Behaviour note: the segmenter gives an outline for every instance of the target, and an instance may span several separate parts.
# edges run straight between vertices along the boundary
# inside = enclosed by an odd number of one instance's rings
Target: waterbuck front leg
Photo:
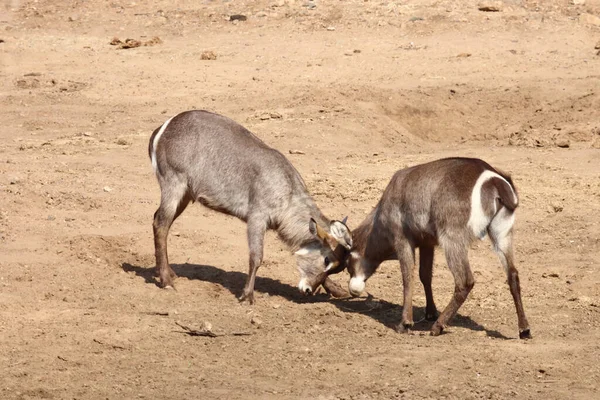
[[[397,325],[396,330],[398,332],[407,332],[414,325],[412,301],[414,283],[413,282],[413,271],[415,262],[414,247],[407,241],[404,239],[397,242],[396,246],[396,250],[400,265],[403,283],[403,306],[401,322]]]
[[[251,304],[254,304],[254,290],[256,274],[259,267],[262,262],[264,242],[264,238],[267,227],[267,218],[260,216],[252,216],[248,218],[247,225],[247,233],[249,249],[249,270],[247,279],[242,294],[239,298],[239,301],[247,301]]]
[[[424,245],[419,247],[419,276],[424,288],[426,299],[426,320],[431,321],[435,321],[439,315],[433,298],[432,289],[432,278],[434,254],[434,247]]]
[[[436,336],[440,335],[449,321],[457,312],[466,299],[474,285],[474,279],[470,267],[468,259],[468,248],[462,244],[460,240],[455,241],[449,241],[443,245],[446,254],[446,258],[449,268],[453,275],[455,282],[455,288],[453,296],[450,302],[443,311],[431,328],[431,335]]]
[[[169,265],[167,249],[168,232],[173,222],[185,209],[191,200],[189,193],[187,193],[187,187],[185,183],[179,182],[175,184],[171,182],[161,181],[161,203],[154,215],[153,227],[155,250],[156,266],[160,281],[160,286],[164,288],[170,287],[174,288],[173,281],[176,275]]]

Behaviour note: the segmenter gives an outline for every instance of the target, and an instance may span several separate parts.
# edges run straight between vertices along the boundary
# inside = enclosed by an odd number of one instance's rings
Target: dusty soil
[[[331,1],[57,1],[6,1],[0,7],[0,272],[0,397],[5,399],[226,398],[386,399],[390,398],[531,399],[588,399],[600,397],[600,54],[600,1],[505,1],[498,12],[482,12],[474,2],[463,0],[378,2],[365,0]],[[168,117],[191,108],[208,109],[234,118],[287,156],[300,171],[321,208],[331,219],[349,215],[349,226],[355,226],[375,204],[394,170],[449,155],[478,156],[513,174],[522,199],[517,218],[517,254],[524,300],[534,339],[518,341],[516,315],[503,272],[487,241],[474,245],[470,260],[478,283],[444,336],[429,337],[427,321],[418,323],[410,335],[397,334],[389,327],[401,317],[401,283],[397,263],[385,263],[367,285],[370,297],[335,301],[322,294],[306,299],[295,288],[298,276],[292,255],[272,233],[267,238],[265,261],[256,284],[257,304],[238,304],[248,265],[244,223],[194,205],[174,225],[170,239],[170,258],[178,275],[176,292],[159,289],[155,281],[151,220],[160,197],[147,154],[149,134]],[[440,308],[448,302],[454,285],[442,257],[437,255],[433,288]],[[219,337],[190,337],[175,322],[200,329],[208,322]],[[417,320],[423,316],[424,296],[419,284],[415,301]],[[345,284],[346,272],[335,279]]]

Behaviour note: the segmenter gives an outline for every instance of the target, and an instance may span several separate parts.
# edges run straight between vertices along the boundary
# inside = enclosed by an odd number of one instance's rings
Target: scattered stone
[[[209,50],[207,51],[202,52],[201,56],[201,60],[216,60],[217,58],[216,52]]]
[[[582,13],[579,18],[580,22],[596,26],[600,26],[600,17],[587,13]]]
[[[575,5],[585,5],[586,0],[572,0],[572,4]]]
[[[234,14],[229,16],[229,21],[246,21],[248,17],[242,14]]]
[[[255,316],[254,315],[251,319],[251,324],[255,325],[259,329],[262,324],[262,320]]]
[[[293,154],[304,155],[305,153],[304,151],[298,150],[289,150],[289,154]]]
[[[278,309],[282,306],[279,304],[273,304],[272,307],[274,309]]]
[[[326,29],[328,30],[326,31],[335,31],[336,29],[336,28],[332,26],[328,26]]]
[[[556,139],[555,143],[557,147],[562,148],[569,148],[570,146],[570,141],[569,139],[565,137],[561,137],[561,138]]]
[[[71,217],[66,217],[65,220],[65,222],[71,222],[75,221],[75,218]]]
[[[550,205],[551,208],[555,213],[562,212],[564,208],[563,205],[557,202],[552,202]]]
[[[106,186],[103,188],[104,192],[111,192],[113,189],[108,186]]]
[[[89,132],[83,132],[82,135],[88,137],[94,136],[93,135],[93,133]]]
[[[498,12],[502,11],[503,7],[503,2],[501,1],[484,1],[479,4],[478,9],[479,11],[488,12]]]
[[[422,17],[414,16],[409,19],[410,22],[422,21],[425,19]]]
[[[283,116],[279,113],[275,112],[272,112],[269,114],[270,118],[275,119],[281,119],[282,117]]]
[[[131,143],[131,142],[124,138],[119,138],[118,140],[117,138],[116,144],[119,145],[123,146],[130,145]]]
[[[11,185],[15,185],[19,183],[20,183],[20,179],[16,177],[15,177],[11,179],[10,182]]]
[[[0,39],[0,43],[5,43],[5,40],[4,39]]]
[[[560,276],[556,273],[543,273],[542,276],[543,278],[547,278],[551,277],[552,278],[557,278]]]
[[[600,41],[598,41],[595,46],[594,48],[596,49],[600,49]]]
[[[52,215],[48,215],[47,220],[50,221],[54,221],[56,218]]]
[[[114,37],[109,44],[115,46],[119,49],[129,49],[144,46],[153,46],[158,44],[162,44],[163,42],[159,37],[155,37],[148,41],[144,42],[134,39],[128,38],[123,41],[116,37]]]
[[[469,53],[464,52],[466,53],[461,53],[456,56],[458,58],[467,58],[471,56],[473,54]]]
[[[361,50],[360,49],[357,49],[353,50],[353,53],[358,54],[362,53],[361,52]]]
[[[35,72],[29,72],[31,73],[27,73],[22,76],[26,77],[38,77],[42,75],[41,73]]]

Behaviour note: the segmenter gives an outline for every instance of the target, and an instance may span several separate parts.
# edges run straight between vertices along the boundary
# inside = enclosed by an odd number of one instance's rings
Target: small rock
[[[266,113],[265,114],[261,114],[259,117],[260,120],[267,120],[271,119],[271,118],[270,114]]]
[[[93,135],[93,133],[89,132],[83,132],[82,135],[88,137],[94,136]]]
[[[271,307],[274,309],[278,309],[282,306],[279,304],[275,304]]]
[[[587,13],[582,13],[579,18],[580,22],[596,26],[600,26],[600,17]]]
[[[455,57],[460,58],[467,58],[471,56],[473,54],[469,53],[466,53],[466,52],[464,53],[460,53]]]
[[[119,145],[126,146],[124,145],[129,145],[132,143],[127,140],[128,139],[122,138],[118,138],[115,143]]]
[[[248,17],[242,14],[234,14],[229,16],[229,21],[246,21]]]
[[[565,137],[556,139],[555,143],[557,147],[562,148],[569,148],[570,146],[570,140],[567,138],[563,138]]]
[[[293,154],[304,155],[305,153],[304,151],[298,150],[289,150],[289,154]]]
[[[106,186],[103,188],[104,192],[111,192],[113,189],[108,186]]]
[[[354,52],[353,53],[357,54],[361,53],[361,50],[360,49],[356,49],[352,51]]]
[[[556,273],[543,273],[542,276],[544,278],[552,277],[553,278],[557,278],[560,276]]]
[[[51,221],[55,220],[55,217],[53,215],[49,215],[47,218],[47,220]]]
[[[179,237],[181,234],[180,232],[176,231],[175,231],[170,234],[173,236]]]
[[[269,114],[270,118],[275,119],[281,119],[282,117],[283,116],[279,113],[275,112],[272,112]]]
[[[5,40],[4,39],[0,39],[0,43],[5,43]]]
[[[478,9],[479,11],[490,12],[498,12],[502,11],[503,7],[503,2],[501,1],[484,1],[479,4]]]
[[[71,217],[66,217],[65,220],[65,222],[71,222],[75,221],[75,218]]]
[[[326,31],[335,31],[336,29],[336,28],[332,26],[328,26],[326,29],[328,30]]]
[[[209,51],[205,51],[201,53],[201,60],[216,60],[217,58],[217,56],[215,52],[210,50]]]
[[[262,324],[262,320],[255,316],[254,315],[251,319],[251,324],[255,325],[258,329]]]
[[[555,213],[562,212],[564,208],[562,204],[556,202],[552,202],[550,206]]]
[[[10,184],[13,185],[20,183],[20,179],[16,177],[15,177],[10,180]]]
[[[596,49],[600,49],[600,41],[598,41],[595,46],[594,48]]]
[[[575,5],[583,5],[585,4],[585,0],[572,0],[572,4]]]
[[[69,16],[68,19],[69,22],[73,22],[77,21],[77,17],[71,16]]]

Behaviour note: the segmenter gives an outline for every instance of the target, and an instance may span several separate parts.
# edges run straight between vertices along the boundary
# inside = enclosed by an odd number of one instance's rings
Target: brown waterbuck
[[[346,254],[352,243],[351,235],[344,221],[332,221],[325,217],[309,194],[301,175],[280,152],[270,147],[241,125],[226,117],[205,111],[196,110],[184,112],[168,120],[153,132],[149,142],[149,155],[160,186],[161,194],[160,206],[154,215],[153,227],[157,270],[162,287],[173,287],[174,272],[168,263],[167,236],[172,223],[185,209],[190,202],[196,201],[211,209],[239,218],[247,223],[247,237],[249,249],[249,273],[240,299],[252,303],[256,273],[263,259],[263,242],[266,229],[275,229],[282,240],[295,252],[301,277],[299,288],[303,293],[311,294],[322,284],[329,293],[340,296],[344,294],[324,273],[326,267],[332,268],[338,265],[341,256]]]
[[[497,170],[482,160],[465,158],[448,158],[404,169],[395,173],[377,205],[362,223],[353,232],[353,245],[348,261],[326,271],[327,275],[341,271],[346,265],[351,276],[349,288],[351,294],[356,297],[364,290],[366,281],[384,260],[399,259],[403,281],[403,304],[402,319],[396,330],[405,331],[413,326],[412,298],[413,294],[413,267],[415,263],[415,248],[419,248],[419,273],[426,295],[426,319],[435,321],[431,329],[431,335],[439,335],[466,299],[474,284],[474,279],[469,265],[468,252],[470,244],[475,240],[489,236],[507,275],[510,289],[517,311],[520,338],[531,338],[530,329],[522,305],[518,272],[515,268],[512,243],[515,211],[518,205],[518,198],[514,184],[509,176]],[[455,281],[454,294],[450,302],[439,316],[434,302],[431,286],[435,245],[441,246]]]

